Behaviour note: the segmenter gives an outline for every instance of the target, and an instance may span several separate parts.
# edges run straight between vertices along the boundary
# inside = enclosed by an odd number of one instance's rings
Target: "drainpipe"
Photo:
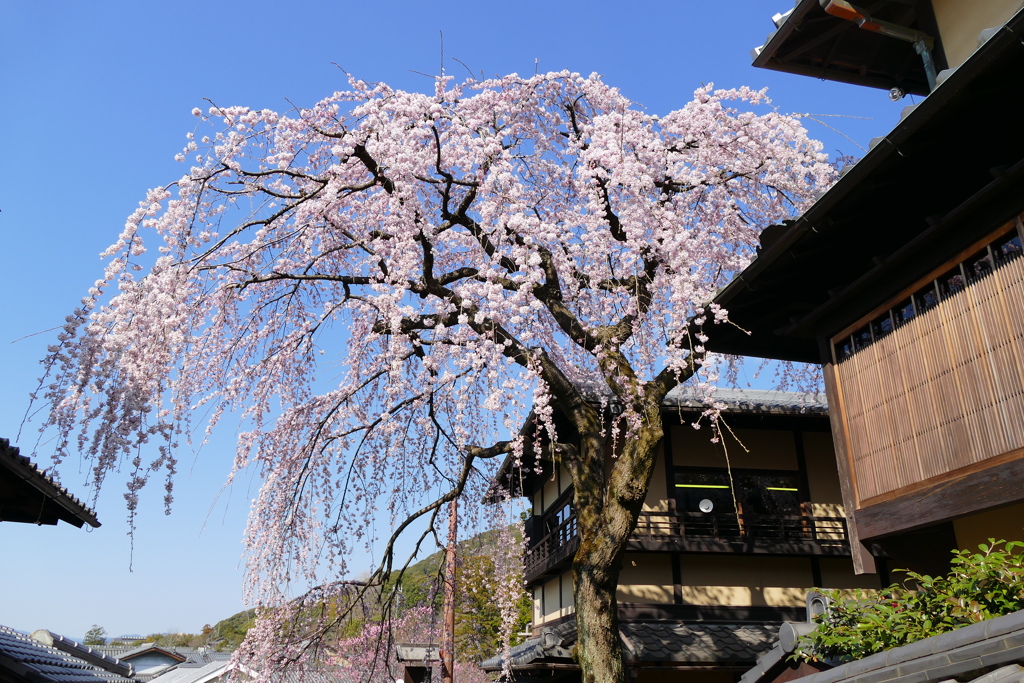
[[[845,0],[819,0],[822,7],[827,14],[854,22],[862,29],[912,43],[917,53],[921,56],[929,88],[932,92],[936,86],[936,70],[931,52],[934,48],[934,39],[923,32],[905,27],[885,21],[872,18],[868,12],[851,4]]]

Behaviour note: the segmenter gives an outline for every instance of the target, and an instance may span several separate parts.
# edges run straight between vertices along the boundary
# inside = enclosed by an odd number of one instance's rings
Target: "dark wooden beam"
[[[856,527],[862,539],[876,539],[952,520],[972,514],[1024,501],[1024,449],[1000,457],[987,468],[967,472],[959,476],[954,472],[944,478],[907,493],[896,492],[896,497],[864,507],[855,511]]]
[[[832,426],[833,441],[844,507],[846,514],[851,556],[856,574],[877,573],[874,557],[861,540],[863,536],[858,527],[859,520],[854,513],[858,500],[853,476],[848,433],[841,388],[838,384],[838,376],[832,363],[825,363],[823,369],[827,398],[830,408],[830,418]]]

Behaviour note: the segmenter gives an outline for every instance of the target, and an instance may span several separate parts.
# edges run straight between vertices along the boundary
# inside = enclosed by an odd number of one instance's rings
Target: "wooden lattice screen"
[[[1024,447],[1024,258],[1017,258],[836,365],[836,371],[852,463],[858,508],[874,498],[973,465]]]

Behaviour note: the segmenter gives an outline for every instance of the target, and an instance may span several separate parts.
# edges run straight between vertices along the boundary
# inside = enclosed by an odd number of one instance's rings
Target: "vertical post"
[[[449,523],[448,542],[445,558],[445,573],[443,591],[443,614],[444,620],[440,653],[442,673],[442,683],[454,683],[454,633],[455,611],[456,557],[457,523],[457,499],[453,499],[449,506]]]

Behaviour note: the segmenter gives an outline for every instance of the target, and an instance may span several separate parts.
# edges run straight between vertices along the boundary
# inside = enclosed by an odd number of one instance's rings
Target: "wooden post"
[[[453,499],[449,506],[449,523],[448,542],[445,558],[445,573],[443,591],[443,614],[444,620],[440,652],[442,672],[442,683],[454,683],[454,632],[455,610],[456,565],[457,517],[457,499]]]

